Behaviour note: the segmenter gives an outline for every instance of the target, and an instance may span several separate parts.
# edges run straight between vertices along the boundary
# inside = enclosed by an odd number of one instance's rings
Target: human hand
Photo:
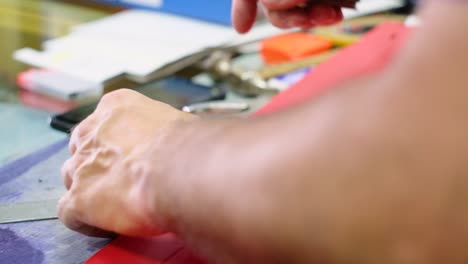
[[[150,99],[136,92],[129,90],[119,90],[103,97],[95,112],[80,124],[73,132],[69,146],[72,157],[63,165],[62,174],[68,192],[62,198],[59,203],[59,216],[65,225],[71,229],[92,236],[107,236],[114,233],[135,236],[159,235],[162,231],[154,218],[154,186],[149,187],[148,180],[154,180],[154,169],[159,166],[149,165],[151,161],[147,151],[152,142],[156,142],[167,134],[171,125],[177,122],[194,118],[194,116],[177,110],[165,104]]]
[[[236,30],[240,33],[245,33],[249,31],[255,21],[257,13],[257,5],[258,1],[264,6],[264,10],[271,23],[276,26],[283,29],[294,27],[308,28],[319,25],[329,25],[340,21],[343,17],[341,9],[335,0],[234,0],[232,12],[233,24]]]

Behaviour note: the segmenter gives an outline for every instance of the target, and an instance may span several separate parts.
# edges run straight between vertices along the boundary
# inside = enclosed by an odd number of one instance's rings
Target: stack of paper
[[[101,83],[123,74],[127,74],[130,78],[139,81],[145,81],[147,76],[156,69],[171,61],[209,46],[215,46],[226,42],[235,37],[234,32],[228,27],[165,14],[138,10],[129,10],[107,18],[86,24],[74,28],[70,34],[64,37],[43,42],[43,51],[38,51],[28,48],[18,50],[14,55],[15,59],[35,66],[52,69],[91,81]]]

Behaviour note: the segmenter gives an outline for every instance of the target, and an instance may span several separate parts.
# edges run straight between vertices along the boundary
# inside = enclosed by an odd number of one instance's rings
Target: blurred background
[[[192,1],[176,0],[123,0],[119,1],[65,0],[61,1],[43,0],[1,0],[0,6],[0,165],[1,165],[68,136],[51,128],[49,122],[54,116],[84,105],[91,105],[104,93],[122,87],[136,88],[145,87],[147,92],[163,84],[154,82],[172,76],[177,76],[210,90],[211,95],[203,97],[199,88],[191,90],[179,82],[165,82],[165,86],[177,86],[181,91],[192,90],[188,97],[200,96],[196,101],[221,100],[245,104],[241,105],[217,105],[221,112],[244,115],[256,110],[266,102],[276,93],[288,87],[301,78],[307,71],[300,72],[285,81],[276,77],[288,72],[307,69],[326,59],[295,65],[284,65],[274,68],[269,66],[293,61],[284,60],[273,63],[268,62],[268,50],[261,50],[262,41],[282,33],[260,18],[253,32],[243,36],[236,34],[230,26],[230,0],[196,0]],[[412,1],[392,0],[362,0],[355,9],[345,9],[345,22],[338,26],[315,29],[309,32],[329,39],[332,48],[342,48],[355,42],[366,32],[381,22],[390,20],[405,21],[412,10]],[[220,71],[220,65],[229,65],[229,73]],[[92,110],[92,106],[81,114],[81,118]],[[210,112],[203,108],[192,111]],[[164,98],[173,91],[166,92]]]
[[[372,59],[382,57],[375,54],[395,46],[399,38],[421,22],[413,14],[413,3],[400,0],[360,0],[355,8],[344,8],[344,21],[338,25],[302,30],[295,29],[284,31],[274,28],[260,16],[253,30],[245,35],[238,35],[230,25],[230,0],[61,0],[0,0],[0,223],[0,263],[83,263],[109,243],[108,239],[89,238],[67,229],[57,219],[56,205],[65,190],[60,174],[60,167],[69,157],[67,146],[70,129],[90,114],[103,94],[123,87],[133,89],[154,99],[166,102],[179,109],[206,117],[246,116],[258,110],[277,94],[302,85],[310,90],[322,92],[316,79],[336,81],[345,71],[356,72],[355,68],[372,68]],[[350,49],[354,59],[342,59],[327,72],[313,75],[314,71],[337,53],[346,54]],[[358,49],[348,48],[373,32],[380,33],[369,45]],[[111,256],[107,263],[115,263],[123,261]],[[310,82],[306,76],[319,77]],[[175,249],[180,248],[180,243],[175,241]],[[194,263],[180,260],[176,263]]]

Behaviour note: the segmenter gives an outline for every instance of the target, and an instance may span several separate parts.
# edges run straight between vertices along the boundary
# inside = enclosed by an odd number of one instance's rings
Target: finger
[[[315,5],[304,8],[294,8],[282,11],[268,11],[267,14],[272,24],[280,28],[288,28],[295,27],[308,28],[318,25],[327,25],[335,23],[341,20],[342,16],[341,9],[337,7],[325,5]]]
[[[307,4],[308,0],[261,0],[262,5],[266,8],[271,11],[279,11],[294,8],[303,5]]]
[[[64,184],[67,190],[68,190],[72,187],[74,179],[74,175],[76,175],[78,168],[82,167],[86,159],[86,157],[82,155],[78,154],[76,154],[73,156],[64,163],[61,169],[61,173]]]
[[[318,25],[327,25],[339,22],[343,19],[343,15],[340,7],[328,5],[318,4],[317,5],[313,5],[309,7],[308,6],[309,17],[312,22]]]
[[[64,164],[61,169],[61,173],[62,179],[67,190],[68,190],[71,188],[73,181],[71,165],[71,158],[64,163]]]
[[[73,155],[74,155],[84,139],[88,137],[88,136],[95,128],[97,121],[97,117],[93,114],[92,114],[82,121],[79,125],[75,127],[71,133],[69,144],[69,150],[72,156]]]
[[[117,236],[115,233],[92,226],[85,223],[79,220],[78,215],[79,215],[76,208],[76,204],[71,197],[70,192],[66,193],[60,200],[58,206],[58,214],[59,218],[66,227],[72,230],[83,234],[89,236],[96,237],[109,238]]]
[[[143,99],[141,98],[148,98],[137,91],[125,88],[122,88],[106,94],[102,97],[96,108],[95,113],[98,114],[105,113],[117,107],[122,106],[125,102],[138,101]]]
[[[72,230],[78,229],[82,224],[79,219],[75,200],[71,196],[70,191],[69,191],[60,199],[58,204],[57,213],[59,218],[65,226]]]
[[[245,33],[249,31],[252,27],[256,19],[257,13],[257,0],[233,0],[232,16],[233,24],[235,29],[240,33]]]
[[[267,17],[274,26],[284,29],[295,27],[308,28],[315,26],[314,21],[310,19],[308,10],[301,8],[293,8],[288,10],[280,11],[272,11],[266,10]]]
[[[73,156],[76,152],[85,138],[87,138],[90,133],[95,130],[96,125],[100,119],[121,104],[127,99],[134,99],[141,95],[134,91],[127,89],[121,89],[116,91],[109,93],[103,96],[97,106],[94,112],[84,120],[77,126],[72,130],[69,145],[69,151]]]

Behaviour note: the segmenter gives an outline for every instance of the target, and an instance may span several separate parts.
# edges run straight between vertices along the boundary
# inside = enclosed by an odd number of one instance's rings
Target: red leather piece
[[[289,106],[294,105],[318,96],[323,92],[347,81],[382,70],[391,60],[407,38],[411,30],[400,23],[386,23],[376,28],[367,34],[357,43],[342,50],[325,62],[314,68],[314,70],[295,85],[274,97],[269,103],[255,114],[259,115],[281,110]]]
[[[134,264],[161,264],[173,257],[180,251],[184,249],[184,244],[173,235],[171,234],[167,234],[165,235],[153,238],[137,238],[120,236],[89,259],[86,263],[89,264],[125,264],[129,263]]]

